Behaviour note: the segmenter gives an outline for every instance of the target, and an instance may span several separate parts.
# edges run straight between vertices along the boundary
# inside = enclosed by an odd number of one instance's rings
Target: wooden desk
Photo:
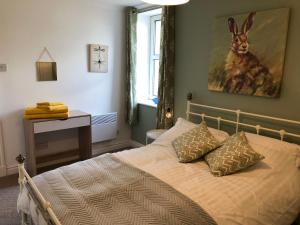
[[[24,119],[24,126],[26,146],[26,168],[29,174],[32,176],[36,175],[39,168],[41,170],[46,167],[52,166],[56,164],[65,163],[68,161],[83,160],[87,159],[91,157],[91,115],[87,113],[79,111],[70,111],[68,119],[42,119],[30,120]],[[37,135],[44,133],[49,133],[67,129],[78,129],[78,143],[79,149],[74,149],[59,153],[55,153],[53,154],[49,153],[45,156],[37,156],[36,151],[36,139]]]

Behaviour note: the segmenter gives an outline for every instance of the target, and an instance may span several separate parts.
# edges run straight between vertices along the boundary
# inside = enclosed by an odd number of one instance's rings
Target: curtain
[[[126,37],[127,35],[126,43],[127,51],[126,80],[126,92],[127,118],[126,118],[129,125],[133,125],[137,123],[138,116],[137,109],[136,83],[136,56],[137,34],[137,9],[131,7],[127,9],[127,16]]]
[[[174,108],[174,90],[175,58],[175,6],[168,6],[164,7],[163,6],[162,15],[161,46],[160,59],[159,82],[158,96],[157,117],[157,129],[166,129],[170,128],[173,124]],[[167,117],[166,115],[168,112],[171,116]]]

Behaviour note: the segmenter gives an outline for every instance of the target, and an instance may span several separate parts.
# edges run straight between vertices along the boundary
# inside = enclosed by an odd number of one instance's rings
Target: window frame
[[[148,93],[149,99],[152,99],[157,97],[158,96],[153,93],[155,93],[154,89],[155,85],[155,74],[154,76],[155,70],[155,60],[160,60],[160,54],[155,54],[156,40],[156,23],[157,21],[161,21],[161,14],[157,14],[150,17],[150,45],[149,64],[149,84]]]

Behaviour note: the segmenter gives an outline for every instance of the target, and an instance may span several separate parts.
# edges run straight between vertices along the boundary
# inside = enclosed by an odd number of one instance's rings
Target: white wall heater
[[[114,113],[108,113],[104,115],[98,115],[92,116],[92,143],[95,143],[114,139],[117,137],[118,125],[118,116],[117,112],[112,112]]]

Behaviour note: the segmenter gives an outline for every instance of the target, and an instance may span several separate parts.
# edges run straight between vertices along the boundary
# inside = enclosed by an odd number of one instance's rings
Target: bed
[[[176,224],[265,225],[291,225],[299,215],[300,209],[300,150],[298,145],[285,142],[284,138],[290,136],[296,138],[300,136],[294,133],[241,122],[240,118],[244,115],[253,116],[270,120],[300,125],[300,122],[244,112],[240,110],[232,110],[193,103],[189,97],[187,107],[187,119],[198,117],[205,119],[215,120],[218,129],[209,128],[210,132],[220,141],[224,141],[229,135],[225,132],[220,130],[222,122],[235,125],[237,131],[245,127],[253,128],[256,133],[246,133],[249,143],[255,150],[264,155],[265,159],[253,166],[236,174],[222,177],[216,177],[211,174],[208,166],[202,159],[188,164],[179,163],[171,143],[176,137],[197,125],[181,118],[177,119],[175,126],[161,136],[151,144],[144,147],[101,156],[86,161],[80,162],[39,175],[31,179],[24,168],[24,158],[19,156],[20,192],[18,203],[18,208],[22,215],[22,223],[26,224],[29,220],[38,225],[49,224],[61,225],[74,224]],[[226,111],[237,116],[233,119],[226,119],[220,116],[212,116],[202,113],[192,108],[207,108],[219,111]],[[280,140],[259,135],[262,130],[277,134]],[[100,197],[99,190],[105,190],[105,194]],[[149,217],[148,213],[155,215],[155,218]],[[68,206],[64,202],[71,202]]]

